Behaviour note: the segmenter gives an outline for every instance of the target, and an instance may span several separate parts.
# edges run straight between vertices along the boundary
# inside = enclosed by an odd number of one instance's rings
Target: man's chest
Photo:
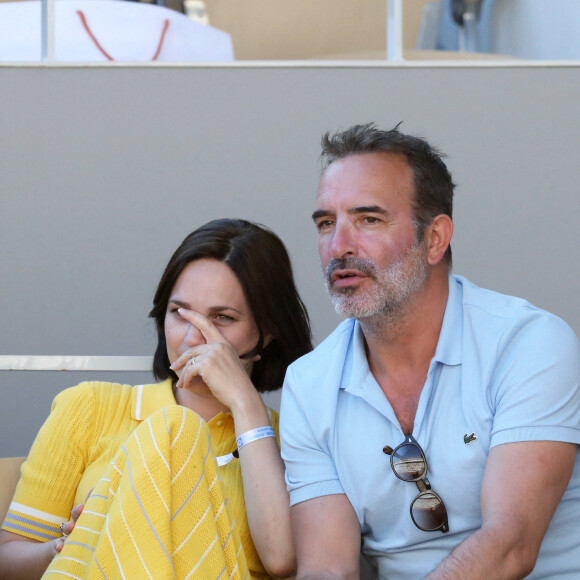
[[[428,466],[427,476],[434,490],[450,505],[451,517],[460,513],[463,520],[474,522],[480,517],[479,499],[482,479],[490,444],[491,416],[481,412],[481,406],[478,402],[462,396],[460,369],[454,369],[438,377],[438,384],[427,387],[414,405],[394,407],[381,392],[382,400],[372,397],[354,396],[352,392],[342,392],[338,401],[335,425],[329,434],[328,447],[333,457],[340,482],[357,513],[364,534],[369,531],[382,537],[392,537],[392,542],[397,542],[397,527],[414,534],[408,526],[414,527],[409,515],[409,506],[418,493],[416,484],[397,479],[391,468],[389,456],[384,454],[383,449],[387,444],[393,448],[402,443],[406,433],[413,434],[425,452]],[[405,416],[410,419],[405,427]]]

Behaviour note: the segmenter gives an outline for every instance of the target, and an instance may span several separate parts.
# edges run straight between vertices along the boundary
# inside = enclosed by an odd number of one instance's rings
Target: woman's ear
[[[428,264],[435,265],[441,261],[446,251],[450,244],[453,233],[453,223],[451,218],[445,214],[440,214],[435,217],[427,229],[425,236]]]

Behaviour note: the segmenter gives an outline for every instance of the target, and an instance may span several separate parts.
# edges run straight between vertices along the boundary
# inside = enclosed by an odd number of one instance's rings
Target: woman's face
[[[208,318],[231,344],[239,355],[247,354],[257,345],[259,333],[256,323],[245,298],[242,287],[236,276],[227,265],[217,260],[204,258],[189,263],[180,274],[171,292],[164,323],[168,357],[171,364],[187,349],[206,342],[199,329],[179,315],[178,308],[184,308],[198,312]]]

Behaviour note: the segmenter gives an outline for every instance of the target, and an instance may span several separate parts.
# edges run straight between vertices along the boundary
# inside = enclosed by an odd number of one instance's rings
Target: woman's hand
[[[8,580],[33,580],[40,579],[55,556],[62,551],[67,536],[61,537],[46,542],[42,542],[4,530],[0,530],[0,578]],[[72,509],[71,516],[71,521],[64,524],[63,529],[66,525],[66,533],[73,528],[84,506],[80,505]]]
[[[184,351],[173,363],[170,368],[179,375],[179,379],[175,386],[179,388],[191,388],[196,377],[200,377],[211,391],[218,401],[232,410],[246,402],[249,394],[258,395],[248,375],[254,362],[260,359],[259,354],[247,360],[242,360],[232,345],[221,333],[211,320],[199,313],[192,310],[180,308],[179,314],[198,329],[207,343],[197,345]]]
[[[61,530],[63,534],[63,538],[58,538],[55,542],[55,546],[56,552],[61,553],[63,546],[67,536],[71,534],[79,517],[82,512],[84,508],[84,504],[79,504],[71,509],[71,517],[70,521],[61,524]]]

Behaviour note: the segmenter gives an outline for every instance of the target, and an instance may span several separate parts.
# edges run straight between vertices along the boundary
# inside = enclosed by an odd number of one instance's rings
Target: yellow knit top
[[[21,477],[2,529],[40,541],[48,541],[60,536],[59,523],[69,520],[72,507],[84,502],[104,470],[124,442],[140,423],[158,409],[177,404],[173,395],[171,379],[158,384],[134,386],[102,382],[85,382],[60,393],[55,399],[49,416],[35,439],[29,455],[22,467]],[[237,524],[251,574],[256,578],[268,578],[252,542],[246,515],[240,462],[235,460],[219,468],[229,508]],[[220,413],[208,422],[215,456],[226,455],[236,448],[234,422],[231,413]],[[270,414],[273,428],[278,438],[278,414],[271,410]]]

